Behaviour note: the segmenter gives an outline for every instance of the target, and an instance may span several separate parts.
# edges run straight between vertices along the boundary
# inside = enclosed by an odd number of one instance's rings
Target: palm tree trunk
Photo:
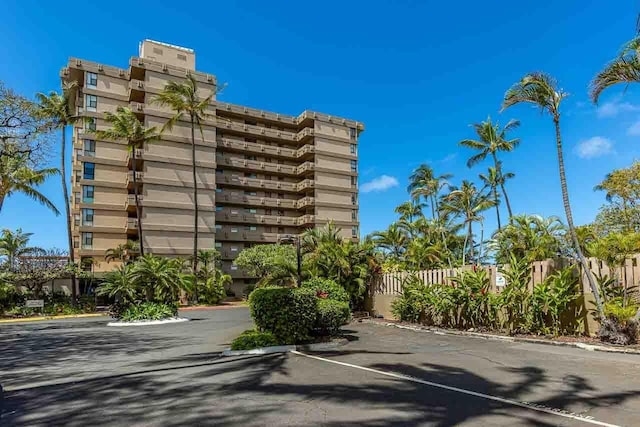
[[[432,213],[432,219],[435,219],[435,203],[433,194],[430,194],[430,198],[431,204],[430,202]]]
[[[468,231],[469,249],[470,261],[474,263],[474,255],[473,238],[472,225],[472,221],[469,221],[468,226]]]
[[[62,137],[61,144],[61,182],[62,186],[65,209],[67,228],[67,233],[69,252],[69,259],[70,263],[74,263],[75,257],[74,251],[71,219],[70,210],[70,203],[67,184],[66,181],[66,123],[62,123],[61,132]],[[78,297],[77,280],[74,270],[72,270],[71,278],[72,296],[72,304],[75,305]]]
[[[500,163],[497,158],[496,152],[492,153],[495,167],[499,177],[501,189],[503,194],[505,198],[505,202],[509,216],[509,222],[513,216],[513,215],[510,203],[504,184],[501,167]]]
[[[3,193],[0,193],[0,212],[1,212],[3,204],[5,197],[4,191]]]
[[[494,186],[493,189],[496,212],[497,218],[497,222],[498,230],[502,229],[501,228],[501,223],[499,207],[499,201],[498,196],[497,187]]]
[[[144,257],[144,249],[143,236],[141,216],[141,209],[139,201],[139,194],[136,175],[137,175],[137,169],[136,150],[137,148],[134,144],[132,150],[133,173],[133,177],[134,195],[136,210],[137,222],[137,228],[139,243],[140,251],[140,255]]]
[[[600,316],[604,319],[604,313],[600,293],[579,244],[573,221],[567,186],[564,164],[562,143],[560,130],[559,115],[555,115],[554,120],[559,171],[561,184],[563,202],[566,215],[568,228],[578,257],[583,270],[586,276],[593,294]]]
[[[195,133],[195,123],[193,115],[191,115],[191,128],[192,150],[192,174],[194,190],[194,228],[193,251],[193,261],[192,271],[195,276],[196,273],[198,260],[197,256],[198,244],[198,215],[199,211],[198,206],[198,188],[196,168],[196,156]],[[194,292],[196,300],[197,301],[198,296],[197,285]]]

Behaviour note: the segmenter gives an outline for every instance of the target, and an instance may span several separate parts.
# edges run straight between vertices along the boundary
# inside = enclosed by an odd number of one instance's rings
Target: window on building
[[[278,232],[279,234],[283,234],[284,232],[284,227],[278,227]]]
[[[351,160],[350,162],[351,166],[351,170],[352,172],[356,172],[357,170],[357,161],[355,160]]]
[[[250,196],[257,196],[257,192],[253,191],[244,191],[245,195]]]
[[[278,177],[278,181],[284,181],[284,177]]]
[[[85,130],[88,131],[96,131],[97,119],[94,117],[90,117],[92,118],[87,118],[85,122]]]
[[[257,209],[253,208],[250,208],[246,209],[247,212],[251,214],[255,214],[257,213]]]
[[[86,94],[86,110],[94,112],[97,111],[97,96],[95,95]]]
[[[233,245],[230,249],[231,252],[237,252],[238,250],[238,248],[234,246]]]
[[[255,143],[257,142],[256,138],[245,138],[245,142]]]
[[[232,264],[230,268],[233,272],[234,271],[238,270],[238,266],[234,264]]]
[[[238,232],[238,228],[236,227],[231,227],[230,231],[233,233],[237,233]]]
[[[356,205],[357,203],[357,195],[352,193],[351,198],[352,205]]]
[[[216,188],[216,193],[221,193],[223,190],[220,188]]]
[[[94,193],[95,189],[94,186],[90,185],[86,185],[82,186],[82,202],[85,203],[93,203],[94,201]]]
[[[351,185],[354,187],[358,186],[357,185],[357,179],[359,179],[355,176],[351,176]]]
[[[89,232],[82,232],[81,235],[81,241],[82,247],[83,249],[92,248],[93,244],[93,233]]]
[[[351,139],[355,139],[357,135],[357,132],[355,128],[350,127],[349,130],[349,134]]]
[[[86,72],[86,87],[94,89],[97,88],[97,81],[98,77],[96,73],[88,72]]]
[[[214,247],[220,249],[218,248],[222,248],[222,243],[220,242],[215,242]]]
[[[245,228],[249,231],[257,231],[257,226],[248,226]]]
[[[222,211],[224,207],[219,205],[217,206],[216,207],[216,212],[218,212]]]
[[[83,179],[91,180],[95,179],[95,163],[85,162],[83,164]]]
[[[182,60],[180,61],[185,61],[187,60],[187,56],[183,54],[178,53],[177,55],[177,59]]]
[[[82,225],[87,226],[92,226],[93,224],[94,214],[94,210],[92,209],[83,208],[81,211],[82,213]]]
[[[355,221],[357,220],[357,210],[352,210],[352,220]]]
[[[284,199],[284,193],[278,193],[277,196],[278,199]]]
[[[75,226],[79,226],[80,224],[80,215],[78,214],[74,214],[74,224]]]
[[[82,177],[82,173],[80,171],[76,171],[75,176],[75,183],[79,183]]]
[[[91,272],[93,269],[93,259],[90,257],[83,257],[82,256],[81,261],[82,270],[86,272]]]
[[[94,157],[95,155],[95,140],[85,139],[83,144],[84,154],[85,156],[89,156]]]
[[[352,154],[356,154],[356,144],[350,144],[350,153]]]
[[[216,224],[215,227],[216,230],[222,230],[222,225],[220,224]]]
[[[216,175],[221,175],[225,172],[221,169],[216,169]]]
[[[270,209],[265,209],[265,215],[270,215],[272,214],[272,210]]]
[[[277,213],[278,216],[284,216],[284,210],[278,210]]]
[[[74,202],[77,206],[81,201],[80,192],[75,192],[74,195]]]
[[[231,209],[230,212],[231,214],[236,215],[238,214],[238,210],[236,209]]]
[[[257,179],[257,174],[253,173],[245,173],[245,177],[255,179]]]
[[[352,237],[357,237],[358,235],[358,227],[356,226],[352,226]]]
[[[245,155],[245,159],[248,160],[256,161],[257,159],[257,157],[253,155]]]

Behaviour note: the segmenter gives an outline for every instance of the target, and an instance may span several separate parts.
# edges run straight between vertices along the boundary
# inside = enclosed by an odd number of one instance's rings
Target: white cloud
[[[630,136],[640,136],[640,120],[630,126],[627,130],[627,134]]]
[[[603,104],[597,108],[597,115],[601,118],[605,118],[614,117],[621,113],[629,112],[633,112],[640,111],[640,105],[635,105],[628,102],[611,101]]]
[[[577,145],[576,150],[579,157],[587,159],[598,157],[611,153],[613,149],[613,142],[605,137],[596,136],[583,141],[582,141]]]
[[[382,175],[378,177],[361,185],[360,189],[364,193],[374,192],[379,191],[384,191],[399,185],[398,181],[395,177],[386,175]]]

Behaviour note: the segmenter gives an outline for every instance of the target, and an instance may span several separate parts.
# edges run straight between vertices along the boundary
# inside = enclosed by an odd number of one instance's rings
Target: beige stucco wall
[[[174,164],[169,164],[161,162],[145,161],[144,166],[144,179],[156,179],[169,181],[175,185],[184,185],[193,186],[192,166],[188,165]],[[213,186],[215,183],[215,169],[197,168],[196,175],[199,186],[204,185]]]
[[[174,209],[145,206],[142,213],[144,227],[166,227],[171,230],[171,227],[182,227],[192,229],[194,220],[194,211],[190,210]],[[209,211],[199,211],[198,220],[199,227],[205,227],[212,232],[215,225],[215,220],[214,213]]]
[[[318,120],[315,120],[315,125],[314,130],[316,134],[322,135],[326,135],[337,138],[343,138],[349,141],[349,128],[346,126],[339,125]]]
[[[123,96],[128,96],[128,89],[129,81],[125,79],[119,78],[114,77],[103,74],[97,73],[97,81],[96,90],[103,91],[112,94]]]
[[[107,210],[94,209],[94,214],[93,227],[99,228],[102,227],[118,228],[124,231],[127,223],[127,214],[125,211]]]
[[[110,142],[104,141],[97,141],[95,145],[95,157],[101,159],[105,159],[126,162],[128,158],[128,153],[126,144],[120,143]]]
[[[94,192],[94,204],[97,205],[103,204],[108,205],[112,205],[121,206],[124,210],[125,203],[127,199],[127,191],[124,189],[113,188],[107,187],[101,187],[98,192],[97,188]]]
[[[129,102],[121,101],[103,96],[98,95],[97,103],[97,107],[96,109],[98,113],[103,113],[108,112],[115,113],[118,107],[121,106],[125,107],[129,105]],[[85,102],[85,108],[87,105]]]
[[[162,254],[163,253],[170,253],[173,251],[181,251],[187,254],[193,249],[193,233],[189,232],[180,232],[166,231],[148,230],[143,233],[145,245],[153,250],[154,253]],[[214,238],[213,234],[200,233],[198,241],[198,249],[210,249],[214,247]]]
[[[348,175],[344,175],[325,172],[316,172],[314,177],[317,185],[323,185],[339,187],[346,189],[344,190],[351,188],[351,177]]]
[[[351,155],[350,150],[350,145],[351,143],[355,144],[355,141],[344,141],[344,142],[326,139],[321,137],[315,137],[315,145],[319,151],[320,150],[343,155]]]
[[[117,166],[101,164],[96,164],[95,169],[95,176],[94,180],[99,181],[105,181],[124,184],[126,182],[128,169],[124,166]]]
[[[352,222],[352,209],[348,208],[347,209],[332,207],[316,207],[316,213],[317,219],[322,220],[345,221]],[[348,231],[351,232],[351,230]]]
[[[174,159],[188,161],[190,164],[192,160],[191,144],[175,142],[167,140],[159,140],[145,145],[145,154],[157,156],[166,159],[166,161],[170,162]],[[206,162],[210,165],[213,165],[215,161],[215,148],[211,146],[196,145],[196,162]]]
[[[316,202],[320,202],[340,204],[345,205],[352,206],[351,201],[351,193],[347,192],[327,190],[323,189],[316,189],[315,194]]]
[[[327,156],[319,155],[316,155],[315,163],[317,168],[331,169],[332,170],[346,172],[351,172],[351,165],[349,159],[345,159]]]
[[[185,121],[179,121],[170,131],[167,129],[163,135],[187,138],[190,142],[191,138],[191,124]],[[163,117],[160,117],[149,114],[145,116],[145,125],[148,127],[156,127],[160,129],[165,125],[168,119]],[[216,135],[216,127],[204,124],[202,125],[205,141],[215,141]],[[165,107],[161,107],[156,105],[149,106],[154,110],[163,111],[163,110],[167,113],[172,114],[171,110]],[[198,128],[196,128],[195,136],[196,144],[202,144],[202,137]]]
[[[106,251],[108,249],[113,248],[121,244],[126,242],[126,235],[123,227],[123,233],[103,233],[93,232],[93,246],[92,250],[102,250]]]
[[[188,206],[192,206],[193,202],[193,187],[188,187],[166,186],[157,184],[145,183],[143,187],[143,191],[144,203],[163,203],[180,204]],[[199,206],[214,206],[215,198],[215,190],[198,189],[198,198]]]

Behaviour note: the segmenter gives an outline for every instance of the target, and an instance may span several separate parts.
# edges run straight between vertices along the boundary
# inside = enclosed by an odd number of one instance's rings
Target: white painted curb
[[[281,346],[275,346],[265,347],[248,350],[224,350],[222,354],[224,356],[230,356],[253,355],[261,355],[275,353],[284,353],[296,350],[296,345],[283,345]]]
[[[114,327],[144,326],[161,325],[175,323],[179,323],[188,321],[191,319],[183,318],[168,318],[170,319],[156,320],[145,320],[129,322],[123,322],[117,321],[108,323],[107,326]]]

